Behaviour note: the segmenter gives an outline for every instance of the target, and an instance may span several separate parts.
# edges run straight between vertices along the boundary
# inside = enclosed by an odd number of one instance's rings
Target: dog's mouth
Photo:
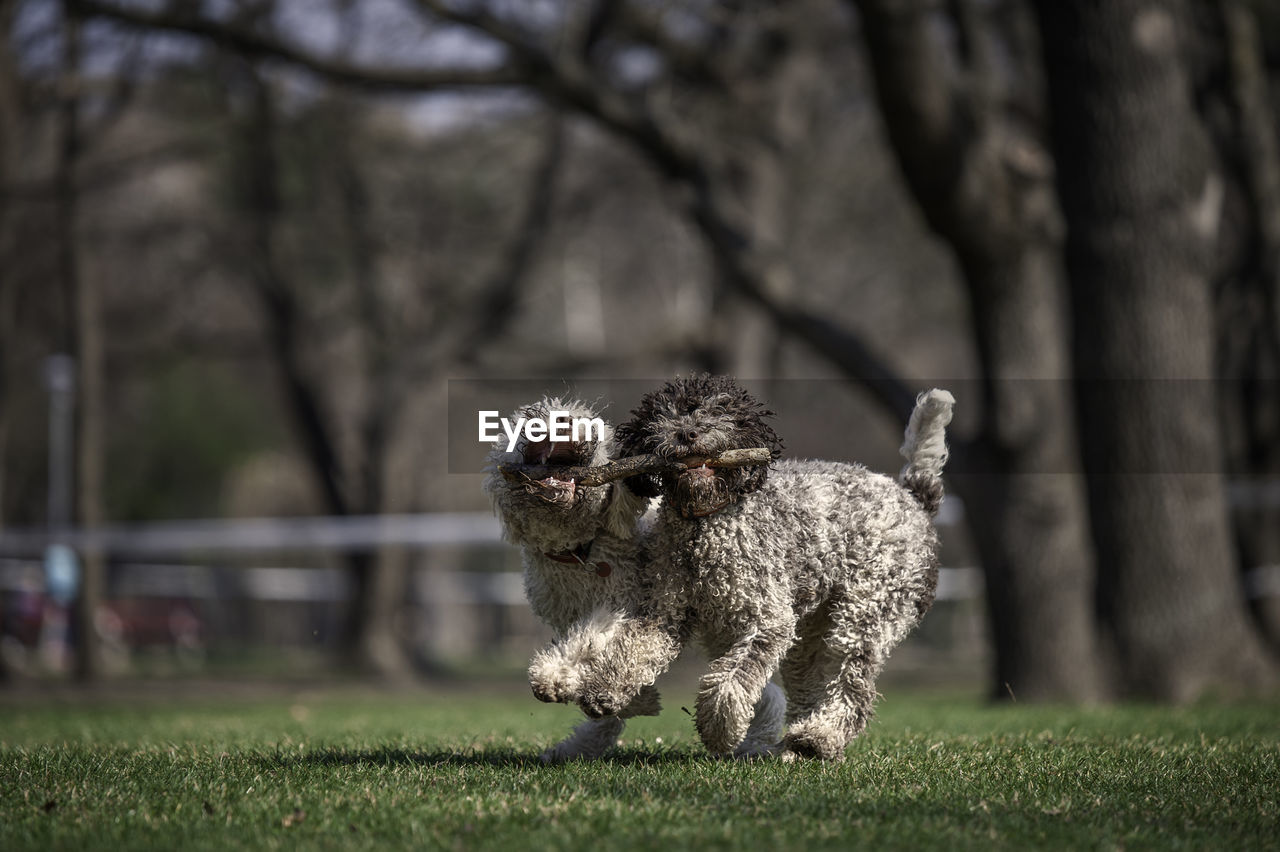
[[[726,482],[711,468],[706,465],[706,456],[690,456],[679,459],[687,468],[677,475],[675,485],[675,502],[685,518],[697,518],[709,516],[721,510],[733,500]]]
[[[586,443],[577,441],[556,442],[548,441],[528,443],[522,452],[524,463],[536,465],[580,465],[589,449]],[[577,482],[572,478],[561,479],[550,475],[540,479],[528,479],[522,484],[525,490],[550,504],[567,506],[573,503],[577,493]]]
[[[707,455],[695,454],[678,457],[676,461],[684,465],[688,469],[705,468],[707,462],[711,457]]]

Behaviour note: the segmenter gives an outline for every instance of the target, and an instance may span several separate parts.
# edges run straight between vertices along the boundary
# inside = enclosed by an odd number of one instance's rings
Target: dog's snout
[[[697,440],[699,433],[696,429],[690,428],[683,428],[678,433],[678,437],[683,443],[690,444]]]

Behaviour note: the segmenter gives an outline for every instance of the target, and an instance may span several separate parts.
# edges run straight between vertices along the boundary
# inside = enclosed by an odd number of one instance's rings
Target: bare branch
[[[209,152],[213,146],[206,140],[194,139],[178,139],[79,169],[74,177],[76,190],[83,195],[111,189],[140,175],[173,163],[196,158]],[[52,196],[57,190],[55,176],[48,176],[7,182],[0,181],[0,199],[8,198],[21,200],[42,201]]]
[[[514,60],[528,72],[525,82],[546,97],[586,114],[639,148],[660,171],[668,177],[689,180],[705,180],[705,168],[697,146],[681,138],[678,128],[658,121],[652,111],[633,99],[629,99],[601,84],[579,57],[568,54],[554,56],[527,38],[525,34],[481,7],[464,11],[437,0],[416,0],[416,4],[442,20],[474,29],[500,43],[510,51]]]
[[[699,192],[692,206],[693,218],[710,245],[714,260],[722,272],[722,281],[767,314],[778,327],[812,350],[849,377],[861,382],[878,402],[905,423],[914,406],[915,394],[891,366],[859,337],[831,320],[793,304],[794,298],[784,294],[790,287],[776,293],[768,282],[791,274],[784,262],[764,255],[747,235],[734,230],[717,213],[709,192]]]
[[[621,479],[643,474],[675,473],[702,466],[714,468],[733,468],[768,464],[773,460],[772,451],[764,447],[729,450],[712,457],[701,457],[681,461],[652,454],[645,454],[623,458],[597,466],[572,466],[509,464],[499,465],[498,469],[508,480],[533,482],[550,477],[564,481],[573,480],[584,486],[597,486]]]
[[[948,6],[958,34],[959,52],[968,72],[967,100],[975,111],[985,111],[997,109],[999,84],[991,32],[983,19],[983,13],[976,0],[948,0]]]
[[[1277,139],[1273,115],[1269,106],[1272,102],[1258,24],[1253,12],[1237,0],[1226,0],[1221,5],[1227,44],[1231,91],[1238,117],[1243,153],[1243,163],[1251,179],[1245,183],[1256,211],[1268,264],[1272,266],[1268,273],[1280,279],[1280,143]]]
[[[277,256],[277,217],[281,206],[279,164],[275,155],[274,134],[275,108],[269,88],[252,67],[247,74],[253,89],[254,100],[243,131],[247,140],[243,179],[251,191],[242,212],[252,258],[247,277],[259,300],[267,325],[268,339],[302,443],[318,479],[328,512],[337,515],[352,514],[351,502],[345,490],[337,442],[326,419],[320,389],[314,375],[306,369],[298,343],[303,334],[301,309],[294,290]]]
[[[484,69],[449,68],[429,69],[365,66],[319,55],[276,38],[201,16],[123,7],[97,0],[68,0],[82,15],[110,20],[133,27],[187,34],[208,40],[222,47],[250,57],[279,60],[304,69],[335,82],[360,88],[381,91],[424,92],[464,88],[521,86],[527,81],[527,72],[515,63]]]
[[[506,47],[511,56],[501,68],[480,71],[449,69],[426,71],[363,67],[317,55],[273,38],[205,18],[123,8],[97,0],[71,0],[85,13],[141,27],[188,33],[246,55],[283,60],[338,82],[372,89],[418,91],[467,86],[527,85],[547,98],[589,116],[636,147],[661,173],[693,189],[693,216],[717,256],[730,271],[729,280],[742,293],[767,312],[786,331],[800,338],[846,373],[868,382],[874,396],[899,416],[908,415],[914,397],[893,371],[854,335],[812,313],[791,306],[766,292],[767,268],[750,245],[749,235],[740,234],[719,210],[712,193],[713,178],[706,148],[685,140],[683,127],[639,101],[628,98],[602,84],[575,53],[553,55],[530,39],[529,35],[481,7],[463,10],[437,0],[415,0],[418,6],[441,20],[475,29]],[[511,271],[526,264],[534,236],[513,243],[510,257],[488,291],[490,304],[509,299],[516,276]],[[636,37],[664,48],[672,47],[655,19],[631,19],[626,23]],[[545,192],[535,191],[530,212],[545,208]]]
[[[475,320],[450,338],[451,351],[445,357],[451,359],[460,357],[464,363],[473,362],[483,347],[484,341],[496,338],[515,316],[519,295],[531,273],[537,251],[549,229],[555,188],[564,154],[564,118],[558,114],[551,117],[543,155],[535,170],[525,209],[504,257],[473,308],[467,314]],[[446,326],[437,330],[431,337],[445,337],[451,324],[457,325],[451,317],[441,317]]]
[[[963,169],[966,148],[972,143],[975,129],[964,127],[961,93],[955,88],[935,39],[931,35],[929,4],[918,2],[901,3],[890,0],[851,0],[859,14],[879,102],[892,144],[903,165],[904,175],[936,230],[947,232],[950,223],[938,220],[939,211],[950,210]]]
[[[711,82],[727,93],[732,93],[738,84],[723,68],[722,51],[691,44],[673,35],[662,21],[664,7],[645,4],[627,4],[618,17],[618,30],[624,35],[652,47],[659,52],[667,66],[679,76],[683,82]]]

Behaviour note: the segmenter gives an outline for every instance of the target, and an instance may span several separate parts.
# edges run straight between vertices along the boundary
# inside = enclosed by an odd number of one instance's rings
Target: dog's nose
[[[699,433],[695,429],[689,428],[678,431],[678,437],[683,443],[690,444],[694,442],[699,437]]]

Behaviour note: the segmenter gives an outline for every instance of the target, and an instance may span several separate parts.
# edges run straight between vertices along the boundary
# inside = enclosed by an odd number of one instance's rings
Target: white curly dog
[[[595,648],[609,643],[609,629],[625,600],[639,596],[647,549],[652,537],[651,525],[641,521],[652,500],[638,496],[618,482],[588,487],[569,479],[510,480],[497,470],[500,464],[602,465],[612,458],[614,447],[613,428],[606,422],[603,440],[532,441],[523,433],[509,452],[505,440],[497,441],[489,456],[489,471],[484,486],[507,539],[522,549],[525,591],[533,611],[562,642],[570,627],[577,625],[578,650],[589,658]],[[607,715],[597,714],[577,725],[569,736],[540,755],[548,763],[599,758],[615,745],[629,716],[656,715],[660,710],[659,694],[650,681],[637,689]],[[747,758],[771,750],[781,739],[786,702],[779,687],[769,683],[752,712],[753,720],[734,754]],[[597,412],[583,402],[546,398],[518,410],[510,419],[548,418],[553,411],[564,411],[572,418],[595,419]],[[583,660],[568,655],[561,659],[565,672],[573,671]],[[592,632],[595,624],[604,632]]]

